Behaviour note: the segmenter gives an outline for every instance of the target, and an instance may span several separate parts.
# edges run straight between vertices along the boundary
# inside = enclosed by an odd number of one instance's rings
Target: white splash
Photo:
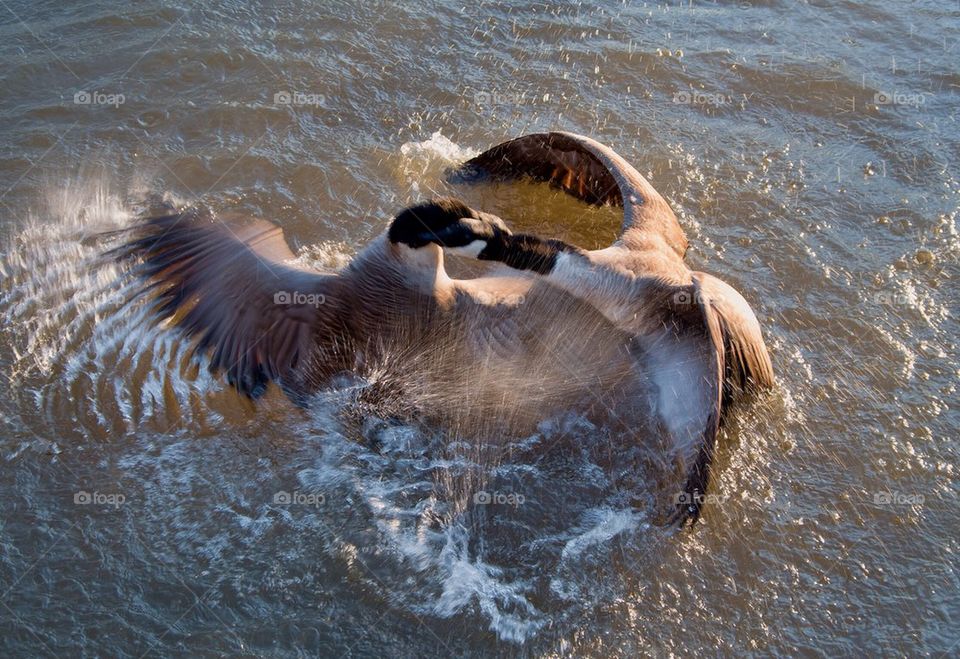
[[[422,159],[434,159],[439,158],[451,162],[461,162],[475,156],[478,152],[458,145],[444,135],[438,130],[432,134],[430,138],[419,142],[406,142],[400,147],[401,154],[409,158]]]
[[[590,547],[607,542],[617,535],[637,528],[644,516],[634,509],[620,510],[615,510],[608,508],[594,508],[585,512],[583,517],[587,527],[583,532],[569,540],[564,547],[561,554],[562,559],[566,561],[578,557]]]

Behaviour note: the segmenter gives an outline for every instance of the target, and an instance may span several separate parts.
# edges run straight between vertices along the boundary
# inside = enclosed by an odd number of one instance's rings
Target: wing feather
[[[658,408],[662,427],[668,428],[685,470],[684,485],[676,494],[675,507],[670,523],[692,523],[697,520],[707,497],[711,466],[726,405],[732,394],[771,388],[774,384],[772,365],[755,317],[746,302],[735,290],[720,280],[702,273],[694,273],[691,287],[673,287],[674,292],[663,310],[675,323],[673,328],[667,328],[650,349],[653,377],[659,388]]]
[[[588,137],[568,132],[533,133],[499,144],[467,161],[449,176],[454,182],[473,182],[486,179],[499,180],[513,180],[526,177],[552,185],[580,200],[593,205],[614,205],[623,207],[624,215],[620,241],[628,247],[647,247],[651,237],[659,238],[682,258],[687,248],[686,237],[668,203],[636,169],[610,148]]]
[[[294,258],[278,226],[262,220],[244,223],[234,219],[224,222],[203,211],[191,210],[145,219],[125,232],[126,241],[107,254],[123,261],[138,259],[141,263],[130,271],[144,282],[138,294],[149,299],[155,320],[171,319],[183,334],[195,340],[194,355],[208,355],[211,372],[225,372],[227,381],[245,395],[255,399],[264,392],[269,381],[282,380],[297,368],[314,343],[314,331],[323,316],[333,313],[330,303],[334,275],[295,267],[288,262]],[[297,303],[276,297],[283,293],[316,296]]]

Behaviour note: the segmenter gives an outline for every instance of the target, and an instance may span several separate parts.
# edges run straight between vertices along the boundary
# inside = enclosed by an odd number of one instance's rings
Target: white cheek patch
[[[447,253],[464,256],[471,258],[477,258],[480,253],[487,245],[487,241],[483,240],[475,240],[465,246],[450,248],[446,248]]]

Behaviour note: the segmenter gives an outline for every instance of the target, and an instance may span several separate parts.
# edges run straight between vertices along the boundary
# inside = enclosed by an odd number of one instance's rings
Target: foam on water
[[[410,187],[410,192],[414,197],[432,193],[431,189],[421,190],[422,182],[438,181],[446,168],[461,163],[477,154],[477,151],[462,147],[457,144],[437,130],[428,139],[421,141],[410,141],[401,145],[400,150],[401,157],[398,168],[398,174],[402,181]]]
[[[544,421],[541,431],[504,447],[503,452],[516,457],[493,462],[474,450],[467,437],[451,443],[446,435],[412,425],[367,418],[360,430],[351,430],[336,419],[336,407],[344,402],[335,391],[317,395],[309,407],[310,422],[296,433],[309,435],[322,427],[322,452],[296,474],[299,491],[328,493],[320,526],[335,536],[331,557],[353,565],[359,576],[389,595],[392,602],[423,616],[444,617],[480,616],[501,640],[521,643],[535,636],[551,619],[542,604],[576,610],[594,600],[579,575],[585,566],[605,562],[611,539],[648,533],[643,514],[607,504],[558,518],[551,508],[558,500],[548,475],[538,464],[529,462],[530,452],[557,433],[572,434],[571,442],[592,443],[593,425],[568,417]],[[528,518],[520,507],[477,505],[476,492],[495,489],[520,478],[526,496],[545,505]],[[539,522],[553,525],[554,533],[548,536],[536,535],[513,546],[504,546],[503,528]],[[585,455],[565,460],[564,469],[577,474],[603,471]],[[357,523],[343,525],[335,506],[348,505]],[[566,593],[556,585],[563,581],[569,589]]]
[[[593,546],[604,543],[623,532],[636,529],[639,523],[644,519],[644,515],[633,509],[623,510],[614,510],[607,508],[594,508],[585,512],[583,519],[585,527],[580,534],[567,541],[562,551],[561,556],[563,560],[571,560],[581,555],[584,551]]]
[[[412,160],[427,161],[434,159],[440,159],[450,163],[459,163],[469,159],[478,154],[476,150],[463,147],[457,144],[437,130],[428,139],[417,142],[407,142],[400,146],[400,153]]]
[[[489,618],[491,630],[495,631],[501,639],[522,642],[536,633],[546,622],[542,613],[527,599],[526,592],[531,584],[527,582],[510,582],[504,579],[504,571],[477,558],[471,559],[468,552],[469,531],[460,525],[448,527],[447,542],[440,555],[441,563],[446,574],[443,580],[443,591],[432,609],[436,614],[445,617],[450,617],[475,602],[483,614]]]

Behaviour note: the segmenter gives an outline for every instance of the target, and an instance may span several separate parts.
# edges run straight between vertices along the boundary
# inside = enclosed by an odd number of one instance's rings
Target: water
[[[168,3],[146,0],[121,9],[100,1],[66,9],[54,2],[5,4],[0,27],[3,76],[0,169],[2,195],[0,477],[0,625],[4,655],[456,655],[875,654],[958,654],[957,312],[958,4],[949,2],[783,3],[424,4]],[[619,221],[615,210],[593,210],[533,185],[451,189],[441,181],[444,167],[508,137],[553,128],[587,133],[618,148],[671,200],[692,243],[688,261],[743,290],[763,323],[780,383],[778,391],[739,409],[724,431],[713,492],[720,499],[692,532],[665,535],[615,492],[627,456],[605,456],[607,437],[578,416],[545,419],[536,432],[489,453],[470,438],[366,419],[350,426],[337,416],[349,389],[333,390],[299,411],[274,391],[254,407],[183,359],[187,347],[168,332],[144,326],[140,307],[124,305],[116,267],[99,262],[97,232],[126,225],[147,190],[276,220],[304,259],[342,265],[404,205],[444,191],[504,217],[514,226],[594,247],[609,242]],[[474,505],[469,483],[501,499],[498,504]]]

